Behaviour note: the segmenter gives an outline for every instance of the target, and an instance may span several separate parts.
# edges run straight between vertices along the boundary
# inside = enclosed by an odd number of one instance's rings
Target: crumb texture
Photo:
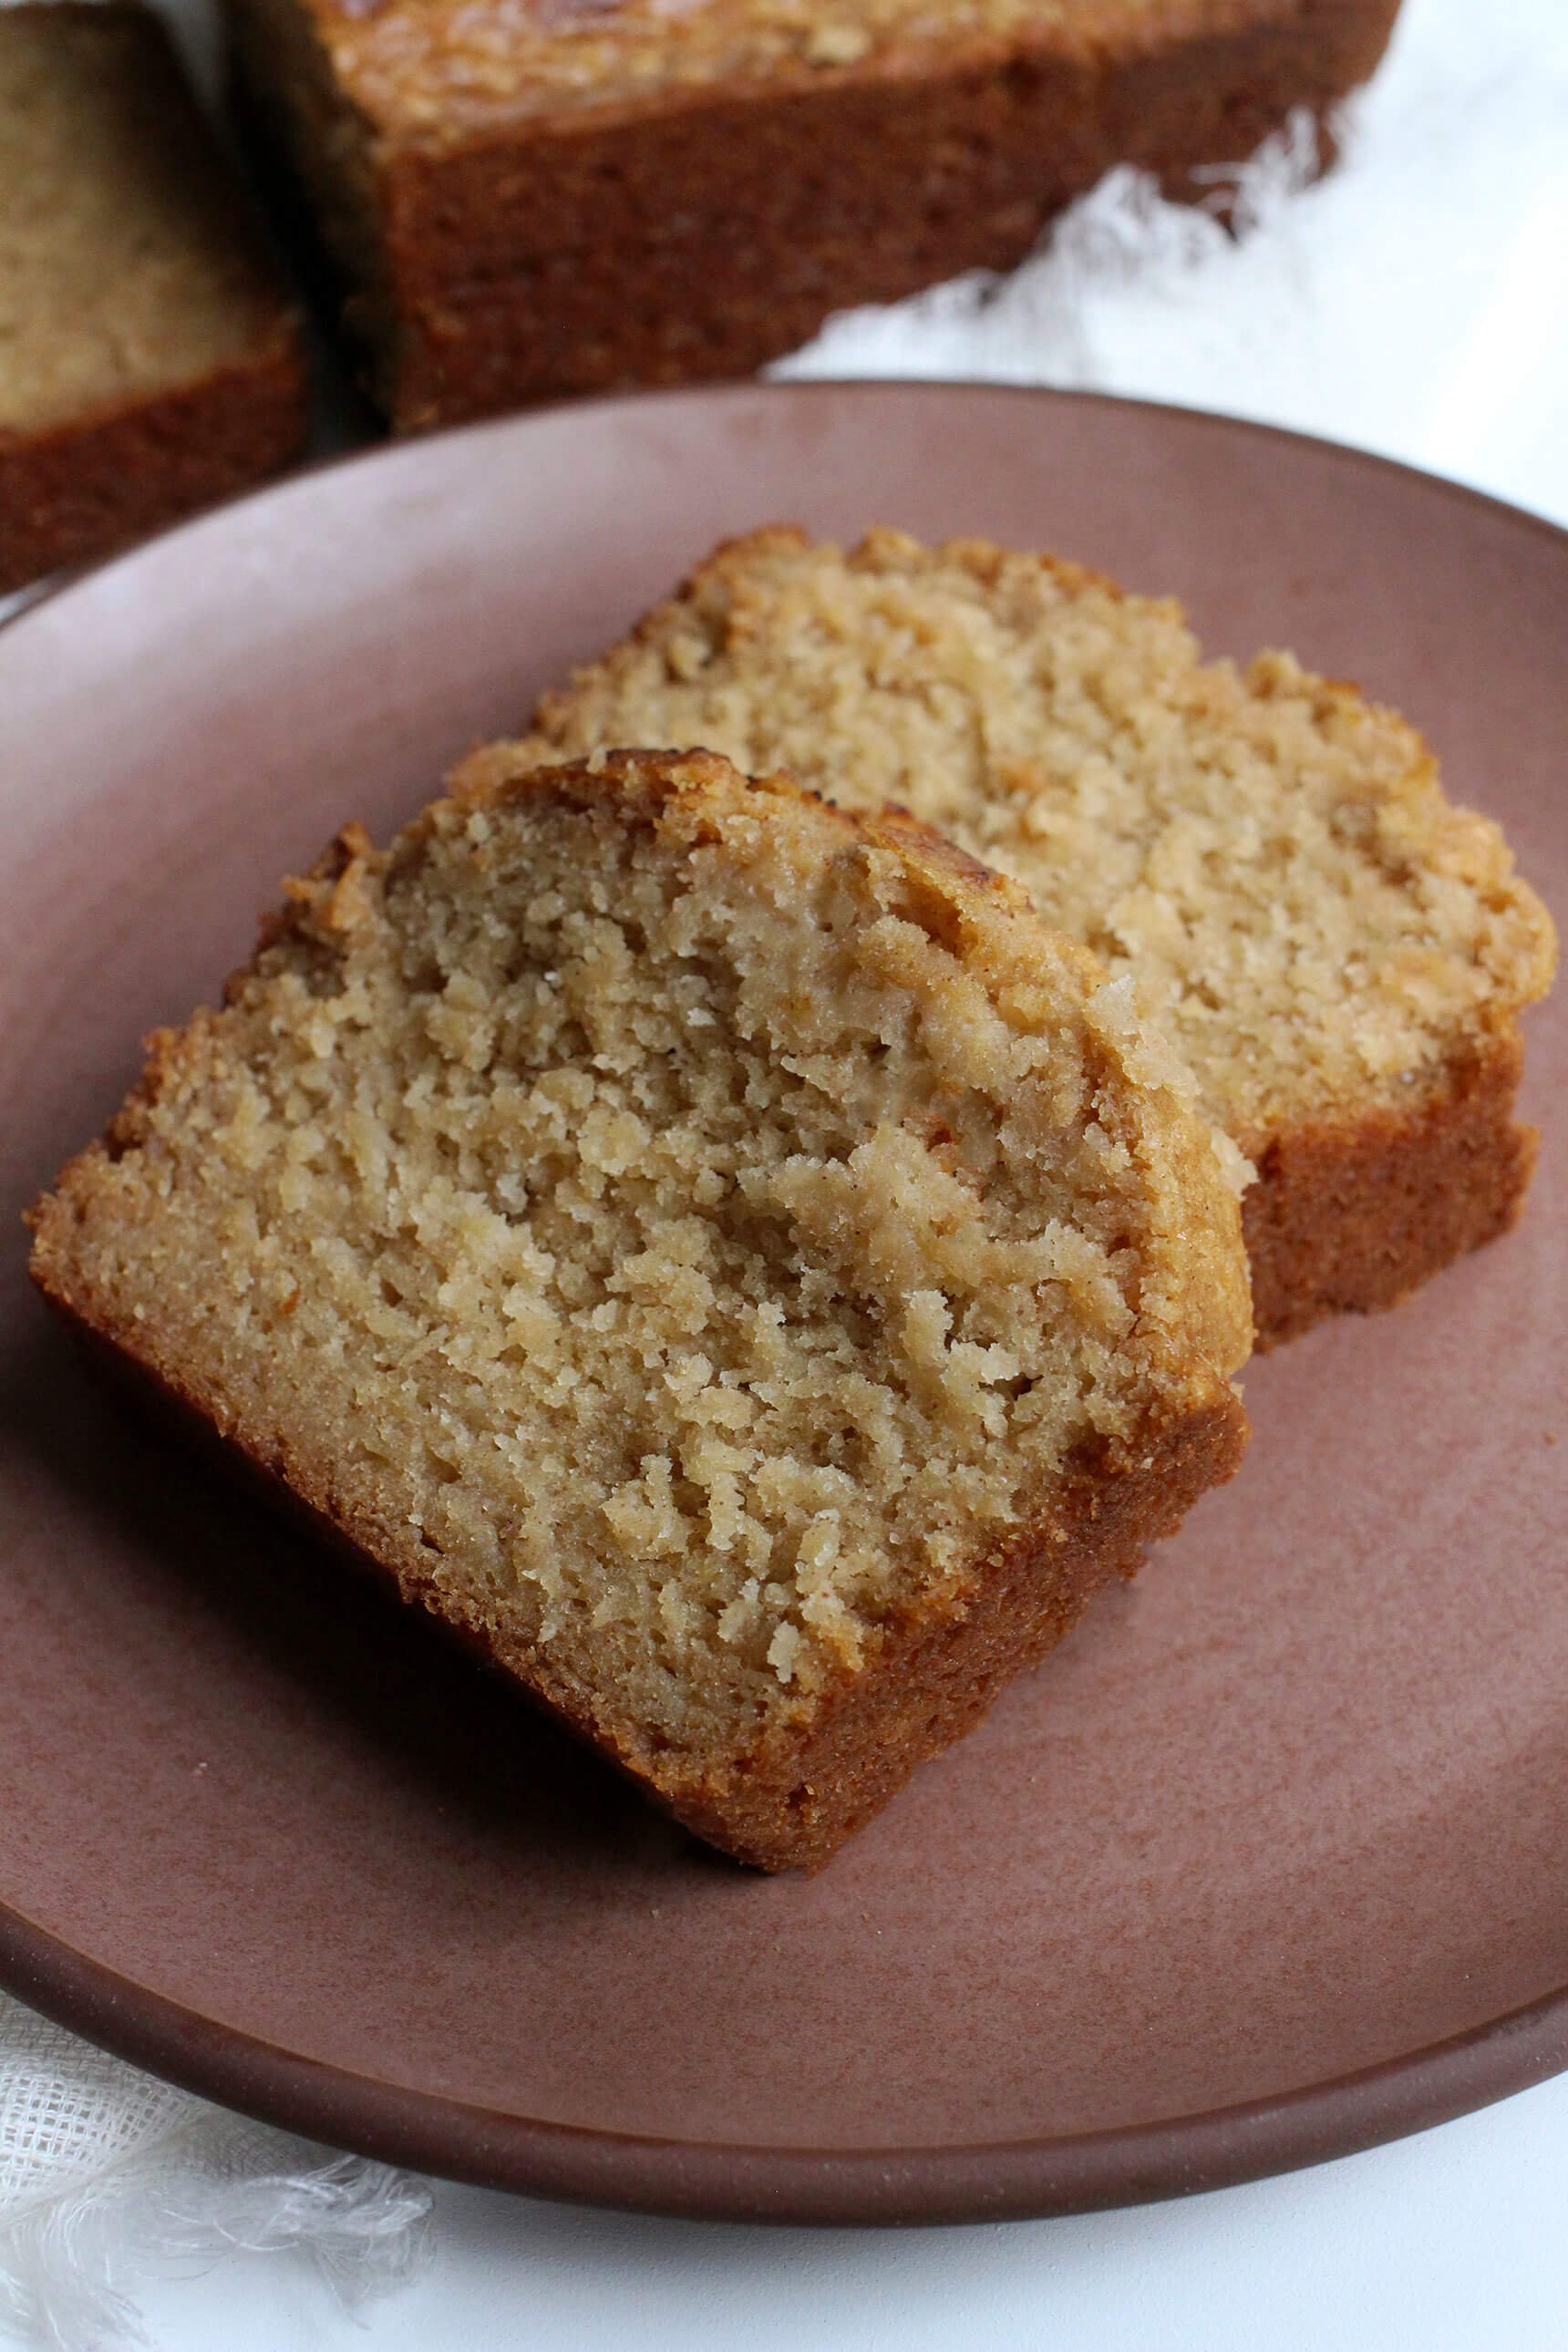
[[[47,1291],[285,1475],[298,1493],[461,1624],[504,1636],[537,1687],[657,1780],[662,1758],[732,1760],[873,1663],[887,1629],[962,1599],[1015,1537],[1048,1545],[1067,1482],[1147,1467],[1163,1433],[1240,1420],[1228,1378],[1247,1351],[1250,1326],[1237,1202],[1181,1068],[1139,1026],[1128,989],[1040,925],[1018,893],[906,823],[858,825],[778,782],[751,786],[717,759],[630,758],[532,777],[489,753],[384,853],[353,830],[292,898],[224,1007],[158,1039],[143,1087],[36,1213],[35,1272]]]
[[[1190,1063],[1213,1114],[1246,1153],[1260,1157],[1280,1135],[1410,1108],[1459,1060],[1482,1060],[1513,1035],[1519,1010],[1546,990],[1554,962],[1553,929],[1495,824],[1449,804],[1425,742],[1400,717],[1272,652],[1246,668],[1205,662],[1176,604],[1131,595],[1073,566],[965,541],[933,549],[880,530],[848,554],[779,528],[724,548],[625,643],[540,705],[522,758],[577,757],[602,742],[709,746],[750,769],[782,764],[854,810],[899,803],[1026,887],[1040,912],[1126,976]]]
[[[39,429],[193,382],[290,338],[289,319],[154,16],[121,0],[92,5],[63,3],[0,8],[0,434]]]

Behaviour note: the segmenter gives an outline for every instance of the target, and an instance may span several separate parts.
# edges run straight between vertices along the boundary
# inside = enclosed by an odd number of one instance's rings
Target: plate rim
[[[1029,403],[1072,404],[1165,415],[1228,432],[1302,446],[1359,467],[1387,472],[1528,527],[1554,541],[1568,541],[1568,526],[1490,491],[1361,444],[1228,411],[1087,387],[1001,382],[959,375],[933,377],[865,376],[748,379],[606,393],[552,400],[522,409],[405,436],[390,436],[324,452],[263,483],[237,491],[150,532],[88,564],[45,575],[42,583],[20,590],[17,609],[0,615],[0,645],[5,645],[18,627],[64,597],[179,536],[314,482],[321,477],[396,461],[432,445],[448,445],[517,432],[559,417],[696,403],[719,405],[760,396],[769,401],[826,395],[923,397],[937,400],[954,394]]]
[[[0,1899],[0,1985],[42,2014],[124,2060],[262,2121],[421,2172],[536,2197],[686,2219],[802,2225],[911,2225],[1049,2217],[1139,2204],[1248,2182],[1364,2150],[1473,2111],[1568,2070],[1568,1983],[1460,2034],[1259,2100],[1069,2136],[920,2147],[818,2148],[631,2135],[492,2110],[322,2063],[203,2013],[93,1958]],[[665,388],[559,402],[429,435],[333,452],[150,535],[91,566],[56,577],[0,624],[0,661],[14,652],[30,620],[170,539],[353,467],[395,466],[433,442],[480,442],[555,419],[661,407],[836,400],[986,398],[1157,413],[1230,435],[1300,444],[1355,468],[1373,468],[1544,535],[1568,552],[1568,530],[1537,511],[1370,448],[1222,411],[1095,390],[952,378],[812,378]]]
[[[183,2088],[299,2135],[425,2174],[536,2198],[686,2220],[795,2226],[921,2226],[1059,2217],[1150,2203],[1256,2181],[1359,2153],[1475,2111],[1568,2069],[1568,1986],[1450,2039],[1274,2096],[1142,2124],[1060,2137],[909,2147],[798,2147],[626,2134],[513,2115],[384,2081],[302,2055],[195,2011],[93,1959],[0,1902],[0,1980],[52,2021]]]

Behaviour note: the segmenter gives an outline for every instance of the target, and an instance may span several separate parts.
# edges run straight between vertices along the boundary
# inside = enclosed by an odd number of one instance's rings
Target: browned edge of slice
[[[1374,1312],[1396,1306],[1445,1265],[1509,1232],[1521,1213],[1535,1160],[1538,1134],[1511,1115],[1523,1064],[1522,1039],[1515,1027],[1472,1058],[1451,1066],[1404,1117],[1381,1108],[1352,1122],[1327,1122],[1287,1131],[1255,1150],[1258,1181],[1243,1195],[1243,1222],[1251,1265],[1257,1349],[1265,1351],[1340,1312]]]

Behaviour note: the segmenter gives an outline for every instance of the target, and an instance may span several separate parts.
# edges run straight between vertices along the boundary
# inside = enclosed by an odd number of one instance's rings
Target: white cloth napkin
[[[147,2276],[204,2268],[234,2251],[304,2255],[344,2302],[353,2305],[411,2276],[426,2254],[430,2189],[383,2164],[340,2155],[230,2114],[112,2059],[0,1994],[0,2314],[24,2339],[70,2352],[141,2341],[132,2291]]]
[[[1342,168],[1312,184],[1310,127],[1297,123],[1244,171],[1230,174],[1237,236],[1203,212],[1169,206],[1135,173],[1117,173],[1064,219],[1042,254],[1006,281],[972,277],[901,306],[845,315],[777,374],[969,377],[1099,388],[1227,410],[1356,442],[1568,517],[1568,0],[1408,0],[1384,71],[1347,116]],[[430,2191],[405,2176],[249,2125],[106,2058],[0,1995],[0,2314],[29,2340],[76,2352],[136,2340],[136,2281],[245,2248],[307,2258],[350,2299],[396,2284],[422,2258]],[[182,33],[210,48],[206,0],[170,0]]]

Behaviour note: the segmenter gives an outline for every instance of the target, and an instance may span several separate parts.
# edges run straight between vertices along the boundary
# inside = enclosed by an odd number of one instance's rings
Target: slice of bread
[[[784,765],[851,810],[900,803],[1026,887],[1044,916],[1127,973],[1194,1071],[1210,1110],[1258,1171],[1244,1204],[1259,1345],[1292,1336],[1331,1312],[1390,1306],[1453,1257],[1506,1230],[1522,1204],[1536,1139],[1511,1117],[1522,1054],[1518,1014],[1549,985],[1556,953],[1552,925],[1494,824],[1447,803],[1428,747],[1400,718],[1272,653],[1238,673],[1227,663],[1204,664],[1177,604],[1135,597],[1078,567],[969,541],[931,550],[893,530],[875,530],[851,554],[776,528],[725,546],[624,642],[540,704],[520,760],[577,757],[604,742],[711,748],[749,769]]]
[[[132,0],[66,0],[0,9],[0,592],[61,566],[88,560],[264,478],[300,454],[307,428],[306,370],[295,315],[155,16]]]
[[[1247,1350],[1249,1318],[1236,1181],[1178,1065],[1136,1022],[1128,988],[1038,922],[1020,893],[904,819],[855,822],[778,779],[753,785],[715,757],[637,755],[533,774],[487,753],[384,853],[353,828],[290,897],[220,1010],[156,1037],[141,1087],[35,1209],[34,1277],[65,1315],[500,1663],[707,1839],[763,1867],[816,1864],[1072,1622],[1087,1597],[1237,1465],[1246,1424],[1230,1377]]]

